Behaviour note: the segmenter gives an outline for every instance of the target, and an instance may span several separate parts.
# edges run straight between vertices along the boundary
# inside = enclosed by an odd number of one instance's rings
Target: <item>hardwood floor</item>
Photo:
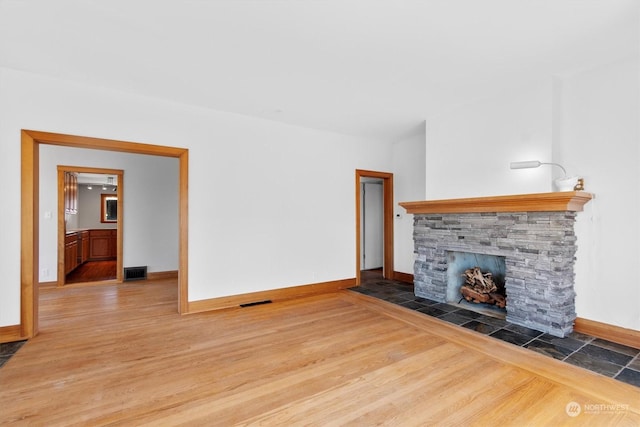
[[[68,274],[65,279],[66,284],[91,282],[116,279],[116,260],[107,260],[105,261],[89,261],[84,263]]]
[[[177,284],[169,280],[98,286],[42,289],[40,302],[41,334],[27,342],[0,370],[0,423],[48,425],[304,425],[572,425],[640,425],[640,389],[388,303],[349,291],[244,308],[182,316],[177,313]]]

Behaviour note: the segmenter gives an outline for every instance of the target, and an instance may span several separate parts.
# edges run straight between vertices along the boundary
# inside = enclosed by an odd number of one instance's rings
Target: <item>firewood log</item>
[[[478,292],[470,287],[465,285],[466,286],[461,286],[460,290],[462,295],[464,296],[467,301],[478,303],[487,303],[491,297],[487,294]]]

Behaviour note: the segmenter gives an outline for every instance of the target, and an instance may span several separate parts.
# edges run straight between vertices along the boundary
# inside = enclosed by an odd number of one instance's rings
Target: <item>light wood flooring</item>
[[[174,280],[80,287],[41,289],[41,333],[29,341],[0,370],[0,424],[67,425],[332,425],[449,425],[514,426],[535,425],[640,425],[640,389],[370,297],[348,291],[238,309],[182,316],[177,313],[177,286]]]

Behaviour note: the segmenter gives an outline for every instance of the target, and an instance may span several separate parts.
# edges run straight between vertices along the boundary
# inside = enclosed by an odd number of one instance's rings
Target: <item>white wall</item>
[[[394,234],[395,238],[394,251],[394,269],[399,272],[413,274],[414,254],[413,231],[413,215],[409,215],[398,203],[425,199],[425,129],[423,124],[421,131],[410,137],[394,143],[393,148],[394,194]]]
[[[57,265],[57,165],[118,169],[124,170],[123,221],[123,267],[146,265],[149,272],[178,270],[178,160],[174,158],[45,145],[40,146],[40,281],[56,280]],[[99,223],[100,207],[100,189],[95,186],[93,191],[81,191],[80,197],[85,196],[87,192],[94,195],[92,207],[95,220],[90,222],[77,221],[78,227],[101,225],[93,228],[115,228],[114,224],[103,224]],[[79,202],[79,211],[90,217],[92,213],[85,210],[87,204]],[[46,211],[52,212],[51,219],[45,218]],[[51,276],[44,276],[43,270],[49,271]],[[69,215],[72,219],[77,220],[78,215]]]
[[[596,198],[585,206],[585,212],[579,214],[576,229],[578,233],[578,247],[576,271],[576,307],[580,317],[640,330],[640,287],[634,277],[634,272],[640,264],[640,190],[637,184],[640,179],[640,68],[638,57],[609,64],[562,79],[562,92],[561,129],[558,154],[560,162],[584,177],[586,190],[595,194]]]
[[[542,79],[537,82],[505,93],[501,93],[492,98],[479,100],[427,120],[426,127],[426,199],[437,199],[544,192],[551,191],[552,171],[550,167],[515,171],[508,168],[510,162],[528,160],[551,160],[552,140],[552,79]]]
[[[87,189],[86,184],[80,184],[78,187],[78,212],[75,216],[76,222],[75,228],[102,229],[111,229],[116,228],[116,223],[108,223],[101,222],[101,205],[102,201],[101,194],[107,194],[107,191],[103,191],[101,185],[92,185],[92,189]],[[114,191],[110,193],[116,194]],[[72,229],[70,226],[66,228]]]
[[[637,283],[630,276],[632,270],[640,263],[639,236],[640,232],[638,177],[639,161],[639,110],[638,61],[636,57],[563,78],[546,78],[517,90],[465,105],[427,121],[426,150],[426,198],[430,199],[517,194],[552,191],[551,180],[554,172],[550,166],[527,170],[509,170],[509,161],[527,160],[555,161],[564,165],[569,173],[585,176],[586,191],[594,193],[597,198],[585,206],[585,212],[579,213],[576,228],[578,248],[576,268],[577,316],[640,331],[640,296]]]
[[[0,68],[0,179],[4,184],[1,197],[10,209],[0,210],[0,271],[4,272],[0,286],[0,326],[19,324],[20,258],[20,128],[189,148],[189,301],[355,277],[355,168],[394,172],[391,160],[394,152],[392,144],[287,125],[151,99]],[[90,166],[84,156],[73,161]],[[127,169],[125,191],[133,173]],[[410,234],[399,238],[412,240]]]

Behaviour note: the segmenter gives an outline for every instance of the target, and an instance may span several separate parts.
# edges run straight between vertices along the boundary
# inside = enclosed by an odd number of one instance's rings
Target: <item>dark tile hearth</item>
[[[509,323],[502,319],[478,313],[453,305],[441,303],[413,295],[413,285],[397,281],[383,279],[379,270],[361,272],[362,286],[350,290],[387,301],[480,333],[539,353],[601,374],[635,386],[640,387],[640,350],[583,334],[572,332],[564,339],[532,329]]]
[[[19,350],[26,341],[22,340],[24,341],[20,341],[5,343],[0,343],[0,368]]]
[[[472,320],[462,325],[464,327],[486,335],[488,335],[500,329],[500,327],[487,324],[476,320]]]
[[[507,329],[503,328],[489,335],[493,337],[519,346],[523,346],[533,340],[533,338]]]

